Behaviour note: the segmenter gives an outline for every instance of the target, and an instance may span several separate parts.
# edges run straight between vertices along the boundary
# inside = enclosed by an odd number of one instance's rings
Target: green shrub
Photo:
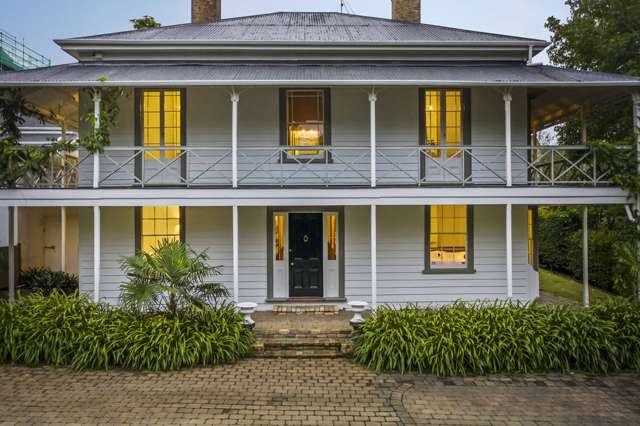
[[[48,294],[54,289],[58,289],[67,294],[71,294],[79,288],[79,281],[77,276],[60,271],[54,271],[49,268],[38,267],[28,269],[20,272],[18,282],[21,288],[30,292],[42,291],[43,293]]]
[[[588,309],[565,306],[530,305],[525,307],[505,304],[483,305],[466,305],[461,303],[437,309],[433,308],[421,309],[414,307],[399,309],[383,307],[366,320],[354,337],[354,358],[359,362],[377,371],[416,371],[447,375],[503,373],[524,373],[538,371],[565,371],[576,370],[599,373],[607,373],[627,369],[640,369],[640,309],[630,302],[608,301]]]
[[[68,296],[55,289],[49,296],[38,293],[19,298],[14,304],[0,302],[0,357],[3,361],[34,366],[42,364],[69,365],[79,369],[96,368],[124,368],[138,370],[172,370],[199,365],[214,365],[234,360],[247,353],[252,345],[252,333],[242,325],[242,316],[236,312],[232,305],[223,305],[216,309],[205,306],[185,311],[139,315],[127,310],[94,304],[85,297],[76,293]]]

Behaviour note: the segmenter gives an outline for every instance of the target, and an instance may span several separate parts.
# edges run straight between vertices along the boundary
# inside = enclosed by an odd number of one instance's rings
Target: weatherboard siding
[[[424,264],[424,206],[385,206],[378,208],[378,302],[384,304],[440,304],[462,300],[469,301],[505,299],[506,293],[505,240],[504,206],[475,206],[474,246],[475,274],[423,274]],[[240,301],[254,301],[267,309],[267,213],[264,207],[239,207],[239,269]],[[232,290],[232,272],[231,207],[188,207],[186,211],[186,241],[196,251],[207,250],[211,265],[220,266],[221,274],[213,279]],[[102,226],[100,299],[113,304],[118,304],[120,285],[126,278],[120,269],[121,258],[134,253],[134,208],[109,207],[102,209]],[[369,206],[345,206],[345,295],[348,300],[371,300],[371,278]],[[529,300],[526,223],[526,207],[514,205],[514,299]],[[91,208],[80,208],[80,226],[79,265],[81,291],[93,297],[93,217]]]
[[[333,179],[331,183],[347,186],[351,184],[366,185],[370,178],[370,106],[366,87],[337,87],[331,89],[331,145],[334,149],[329,164],[279,164],[280,128],[279,87],[253,87],[241,91],[238,109],[238,172],[240,185],[279,185],[282,177],[290,176],[283,185],[319,185],[327,175]],[[185,173],[199,185],[231,185],[231,103],[228,88],[199,87],[186,89],[186,145],[197,149],[189,153],[189,168]],[[377,90],[378,100],[376,105],[377,161],[378,185],[400,185],[415,184],[419,177],[418,134],[419,113],[418,109],[419,89],[415,87],[390,87]],[[107,151],[100,159],[102,186],[125,186],[134,184],[134,160],[122,166],[134,154],[135,126],[134,93],[128,89],[120,102],[121,110],[117,125],[111,132],[112,147],[132,147],[125,151]],[[472,88],[471,92],[471,147],[504,147],[505,141],[504,103],[500,92],[490,88]],[[504,179],[505,173],[505,148],[492,150],[480,149],[473,152],[472,167],[475,184],[500,184],[500,179],[485,167],[490,167]],[[512,108],[512,142],[514,147],[527,145],[526,89],[514,89]],[[80,166],[80,181],[83,186],[91,186],[93,163],[89,157]],[[172,170],[157,176],[152,183],[178,183],[179,166],[177,162]],[[513,155],[514,183],[526,183],[524,164]],[[437,168],[434,162],[428,161],[430,179],[451,180],[451,176]],[[87,96],[82,96],[81,111],[91,111],[92,105]],[[146,177],[150,178],[156,165],[152,161],[145,169]],[[459,175],[459,168],[454,159],[446,163]],[[80,131],[88,131],[86,123]]]

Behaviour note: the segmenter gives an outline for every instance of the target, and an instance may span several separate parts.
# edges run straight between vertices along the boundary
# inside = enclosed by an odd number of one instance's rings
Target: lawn
[[[570,277],[552,272],[541,268],[540,271],[540,290],[544,292],[549,293],[555,296],[559,296],[567,299],[571,302],[582,303],[582,283],[577,281]],[[611,294],[601,289],[590,286],[590,302],[594,302],[601,297],[609,296]]]

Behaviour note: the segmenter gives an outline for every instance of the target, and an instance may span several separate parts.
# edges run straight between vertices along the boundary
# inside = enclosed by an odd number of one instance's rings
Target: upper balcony
[[[432,147],[422,146],[376,146],[374,156],[370,146],[328,146],[298,149],[282,146],[271,147],[241,146],[235,150],[236,166],[232,147],[109,147],[101,154],[92,154],[84,151],[63,155],[53,155],[47,175],[35,181],[25,177],[17,185],[23,188],[143,188],[182,187],[186,188],[331,187],[374,187],[485,186],[583,186],[597,187],[612,185],[613,173],[608,156],[613,155],[588,146],[517,146],[510,149],[510,170],[506,146],[490,146]],[[618,147],[613,153],[621,158],[630,154],[630,147]]]

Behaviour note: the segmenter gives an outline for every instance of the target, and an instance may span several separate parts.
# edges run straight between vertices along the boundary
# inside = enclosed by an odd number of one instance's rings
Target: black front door
[[[322,260],[323,256],[322,244],[323,238],[323,217],[321,213],[289,213],[289,275],[290,297],[323,297],[323,291],[323,264]]]

